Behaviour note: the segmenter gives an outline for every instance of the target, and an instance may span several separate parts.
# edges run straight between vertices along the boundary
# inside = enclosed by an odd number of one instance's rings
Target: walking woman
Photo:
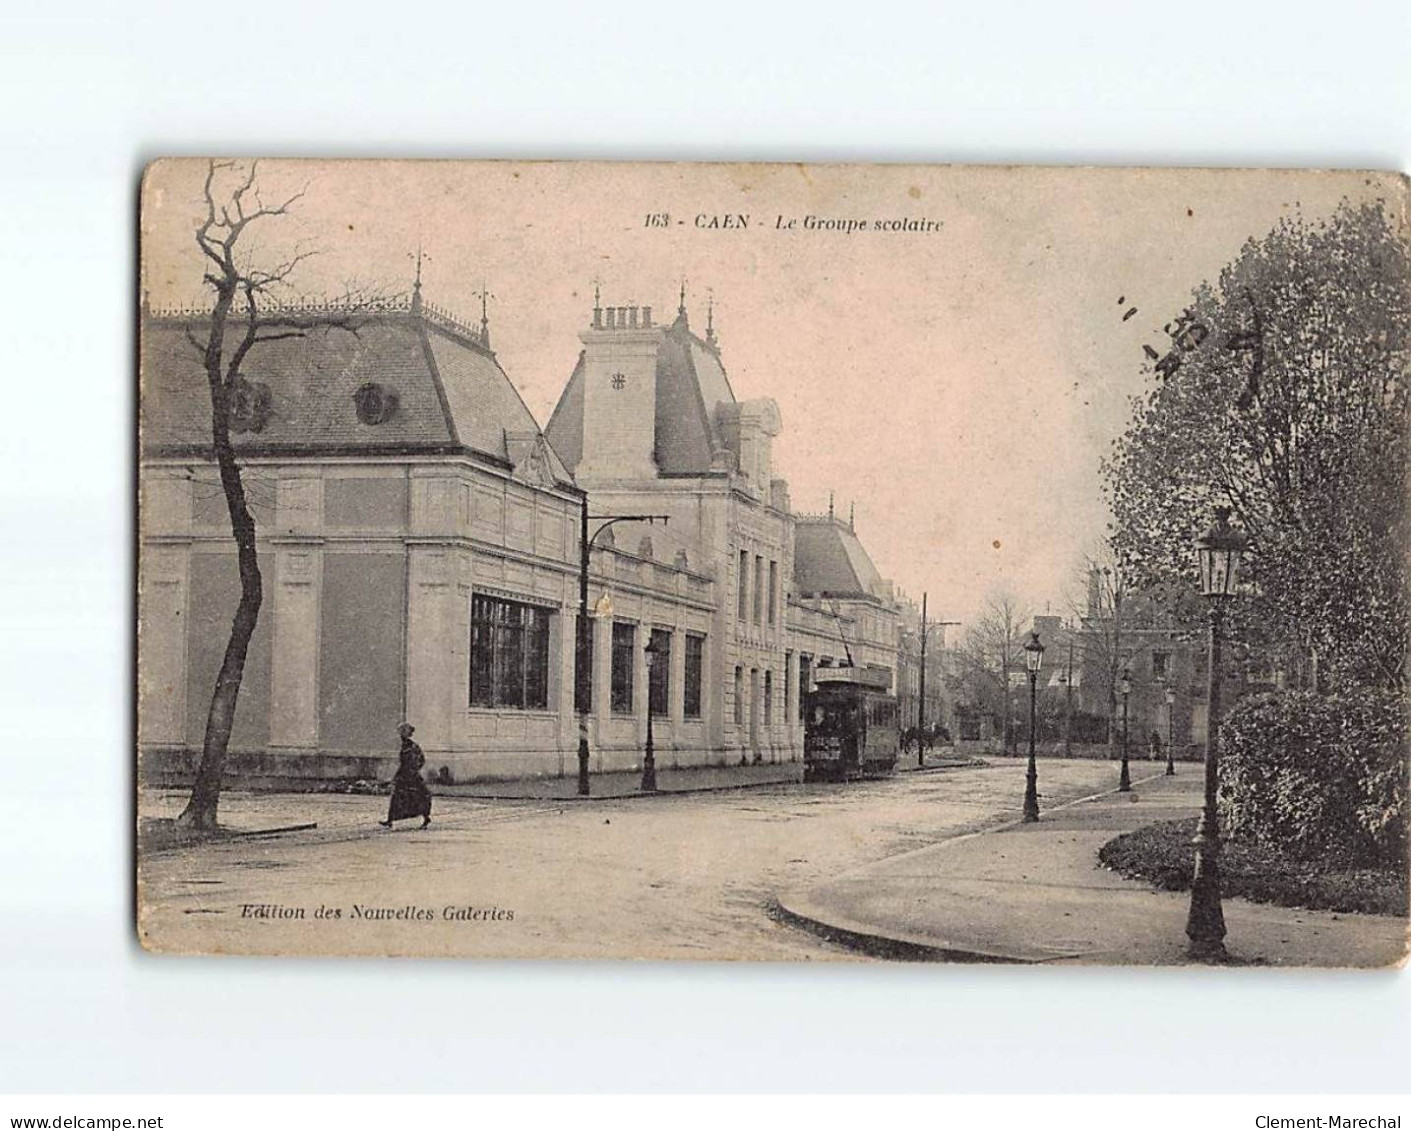
[[[401,739],[399,767],[393,779],[393,790],[387,819],[378,823],[390,829],[396,820],[418,816],[423,818],[422,828],[428,827],[431,819],[431,794],[422,777],[425,758],[421,748],[411,738],[415,728],[405,722],[397,729]]]

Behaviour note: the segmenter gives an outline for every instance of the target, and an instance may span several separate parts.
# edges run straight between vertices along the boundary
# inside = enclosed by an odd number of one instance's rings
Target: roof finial
[[[717,345],[715,333],[713,326],[713,290],[708,288],[708,306],[706,335],[705,339],[707,344],[713,347]]]
[[[411,306],[412,313],[420,313],[422,305],[421,292],[421,281],[422,265],[424,256],[422,246],[419,241],[415,259],[415,274]]]
[[[482,313],[480,328],[481,343],[488,349],[490,345],[490,339],[488,325],[488,298],[495,297],[492,292],[488,292],[488,285],[483,279],[480,291],[474,292],[481,299]]]
[[[829,496],[828,519],[829,517],[830,523],[834,518],[834,492],[830,489]]]
[[[600,298],[600,290],[601,280],[599,276],[595,275],[593,279],[594,287],[594,302],[592,322],[592,328],[596,330],[602,328],[602,310]]]
[[[686,277],[683,275],[680,286],[678,312],[678,316],[685,317],[686,313],[685,300],[686,302]]]
[[[849,519],[849,529],[855,532],[855,502],[850,502]]]

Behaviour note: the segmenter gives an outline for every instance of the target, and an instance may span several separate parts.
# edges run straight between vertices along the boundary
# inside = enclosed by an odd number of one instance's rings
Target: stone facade
[[[268,419],[236,439],[257,524],[265,599],[245,673],[228,764],[232,778],[275,784],[301,778],[385,778],[395,762],[397,724],[411,720],[431,771],[453,780],[571,774],[576,767],[575,657],[582,506],[586,495],[592,534],[617,514],[666,516],[669,522],[618,522],[595,540],[590,559],[590,742],[595,772],[640,766],[649,697],[654,697],[656,758],[661,767],[799,759],[802,747],[800,698],[816,665],[847,662],[896,670],[896,608],[869,563],[844,593],[800,585],[796,529],[823,525],[865,559],[849,523],[793,515],[786,482],[773,475],[771,441],[782,425],[773,401],[736,402],[713,338],[692,335],[683,309],[668,327],[653,323],[649,308],[596,309],[576,368],[547,430],[541,434],[489,349],[488,333],[421,305],[418,294],[409,307],[366,311],[358,348],[348,348],[335,325],[302,342],[261,345],[244,371],[267,389]],[[141,767],[148,780],[183,780],[196,764],[214,677],[239,591],[224,498],[202,437],[204,378],[184,336],[200,316],[150,314],[144,319],[139,670]],[[668,651],[661,675],[650,677],[644,647],[649,639]]]

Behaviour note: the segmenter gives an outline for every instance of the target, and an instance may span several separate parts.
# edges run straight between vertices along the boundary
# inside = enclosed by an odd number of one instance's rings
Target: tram
[[[815,669],[813,673],[814,687],[808,694],[805,702],[804,782],[844,781],[850,778],[891,774],[896,768],[900,744],[900,718],[897,698],[888,692],[889,674],[874,669],[841,666]]]

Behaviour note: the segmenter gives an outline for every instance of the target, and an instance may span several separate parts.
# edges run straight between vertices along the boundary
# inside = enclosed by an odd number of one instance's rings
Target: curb
[[[638,789],[627,793],[608,794],[572,795],[565,797],[551,797],[517,794],[467,793],[437,793],[433,787],[433,796],[450,800],[459,798],[492,801],[528,801],[548,803],[575,803],[638,799],[667,796],[747,790],[769,786],[814,784],[802,782],[801,776],[760,781],[663,789],[645,793]],[[987,763],[978,762],[931,766],[920,769],[899,770],[892,777],[900,778],[904,775],[940,773],[963,769],[983,768]],[[876,780],[890,780],[885,776]]]
[[[566,797],[538,796],[519,794],[458,793],[433,793],[438,797],[447,800],[461,799],[491,801],[519,801],[543,803],[586,803],[643,799],[718,792],[739,791],[774,786],[803,784],[800,779],[781,778],[765,781],[691,787],[676,789],[659,789],[653,792],[644,792],[639,789],[631,792],[610,794],[571,795]]]
[[[771,907],[780,921],[825,939],[872,956],[905,961],[938,961],[1017,965],[1040,965],[1059,957],[1028,958],[919,942],[895,936],[839,925],[789,907],[785,901],[789,896],[776,896],[771,901]],[[945,846],[1023,826],[1023,817],[1004,821],[984,829],[961,834],[863,866],[869,868],[885,862],[904,859]],[[1053,806],[1044,811],[1053,813],[1122,792],[1118,786]],[[1163,771],[1131,781],[1133,787],[1166,776]]]
[[[802,930],[833,944],[879,959],[897,961],[918,961],[996,965],[1028,965],[1039,964],[1037,960],[903,940],[892,936],[836,925],[792,909],[776,898],[768,904],[767,913],[778,922]]]

